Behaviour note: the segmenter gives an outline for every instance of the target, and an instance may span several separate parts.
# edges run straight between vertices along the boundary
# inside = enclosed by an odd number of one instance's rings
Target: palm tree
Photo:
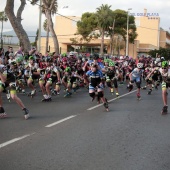
[[[0,22],[2,22],[1,31],[1,48],[3,48],[3,36],[2,38],[3,30],[3,22],[7,22],[8,20],[8,19],[4,11],[3,11],[1,12],[0,13]]]
[[[99,31],[100,29],[101,35],[101,47],[100,51],[101,55],[103,55],[104,43],[104,36],[106,31],[108,31],[108,29],[111,25],[112,27],[113,22],[113,18],[114,20],[112,10],[110,8],[112,7],[107,5],[108,4],[104,5],[102,3],[102,6],[98,7],[97,10],[96,14],[98,26]]]
[[[57,0],[42,0],[43,4],[42,7],[42,11],[45,15],[47,19],[47,21],[51,35],[53,39],[54,43],[55,52],[59,54],[59,46],[57,37],[55,32],[54,29],[53,24],[54,26],[52,19],[52,15],[56,14],[58,6]],[[34,5],[40,0],[32,0],[32,3],[30,3]]]
[[[46,19],[43,24],[43,27],[46,32],[46,51],[48,51],[49,37],[49,28],[48,24],[47,19]]]
[[[31,49],[30,40],[29,42],[28,36],[22,25],[21,20],[22,22],[22,13],[24,10],[26,4],[26,0],[20,0],[20,5],[17,11],[16,15],[15,16],[14,9],[14,0],[6,0],[5,12],[15,32],[19,40],[22,47],[23,47],[24,51],[27,51]]]

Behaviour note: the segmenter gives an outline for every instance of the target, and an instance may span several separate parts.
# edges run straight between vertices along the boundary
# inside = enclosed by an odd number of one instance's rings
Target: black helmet
[[[10,65],[17,66],[16,62],[14,61],[10,63]]]
[[[91,55],[90,54],[89,59],[93,59],[93,55]]]
[[[48,58],[47,57],[46,62],[52,62],[52,59],[50,58]]]
[[[93,56],[93,59],[96,60],[99,58],[99,54],[95,53]]]

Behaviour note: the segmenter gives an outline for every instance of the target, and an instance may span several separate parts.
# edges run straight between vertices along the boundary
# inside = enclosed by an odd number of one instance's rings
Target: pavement
[[[30,111],[31,117],[29,120],[24,120],[22,110],[12,101],[9,103],[3,94],[4,106],[9,116],[7,119],[0,119],[0,170],[89,170],[170,170],[170,135],[169,131],[170,123],[170,114],[163,116],[160,113],[163,106],[161,95],[161,89],[153,90],[152,95],[147,95],[147,90],[141,90],[141,99],[139,102],[136,97],[136,89],[129,93],[125,85],[119,86],[120,98],[110,94],[108,89],[105,89],[105,94],[109,101],[109,113],[104,109],[103,105],[98,105],[96,101],[91,102],[87,89],[81,88],[69,98],[63,98],[63,88],[60,96],[54,96],[52,102],[41,102],[42,96],[40,92],[32,99],[22,94],[18,94]]]

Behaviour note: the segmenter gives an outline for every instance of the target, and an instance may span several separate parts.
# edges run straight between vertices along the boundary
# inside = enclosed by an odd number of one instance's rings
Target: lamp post
[[[42,13],[42,0],[40,0],[40,4],[39,15],[39,28],[38,41],[38,50],[40,53],[41,49],[41,27]]]
[[[129,38],[128,34],[129,24],[129,11],[133,9],[131,8],[129,8],[127,12],[127,30],[126,43],[126,56],[128,56],[128,50]]]
[[[2,18],[2,22],[1,33],[1,48],[3,48],[3,34],[2,36],[3,32],[3,20]]]

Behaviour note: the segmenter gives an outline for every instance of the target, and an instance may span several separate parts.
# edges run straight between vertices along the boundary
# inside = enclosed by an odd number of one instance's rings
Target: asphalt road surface
[[[110,100],[109,105],[109,112],[106,112],[103,105],[98,105],[96,101],[91,102],[87,89],[83,88],[79,90],[69,98],[64,98],[62,93],[58,96],[54,96],[52,102],[41,103],[42,96],[40,92],[32,99],[22,94],[18,94],[30,111],[31,117],[29,120],[24,120],[22,111],[13,101],[9,103],[4,94],[3,96],[5,109],[9,116],[7,119],[0,119],[0,170],[170,170],[170,114],[163,116],[160,113],[163,105],[161,95],[161,90],[153,90],[152,94],[148,96],[146,90],[141,91],[142,98],[139,102],[136,98],[136,91],[128,92],[125,85],[119,87],[120,98],[117,99],[115,95],[111,95],[108,89],[105,89],[106,97]]]

